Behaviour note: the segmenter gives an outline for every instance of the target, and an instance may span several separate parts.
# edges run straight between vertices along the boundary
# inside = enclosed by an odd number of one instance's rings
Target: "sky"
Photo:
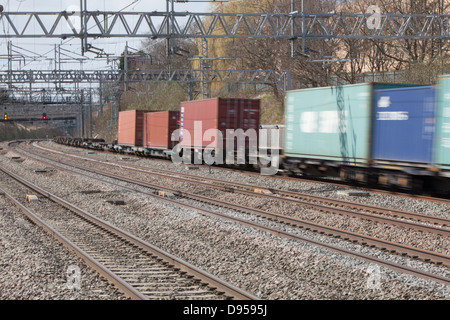
[[[14,63],[13,70],[49,70],[54,69],[54,48],[55,44],[62,44],[62,48],[63,58],[68,56],[70,57],[81,58],[81,44],[79,39],[68,40],[39,38],[35,39],[30,38],[20,39],[11,38],[9,39],[0,39],[0,55],[7,55],[7,41],[12,41],[15,50],[26,57],[24,62],[23,59]],[[87,0],[88,6],[88,11],[110,11],[139,12],[166,11],[166,0]],[[4,6],[4,12],[59,12],[80,6],[80,0],[48,0],[44,1],[40,0],[0,0],[0,4]],[[141,49],[142,39],[114,38],[116,39],[89,39],[89,41],[94,47],[104,49],[105,52],[119,56],[124,50],[127,40],[129,46],[135,49]],[[70,63],[66,62],[62,65],[61,69],[69,70],[80,69],[86,70],[101,69],[110,69],[114,66],[105,59],[98,59],[91,61]],[[201,13],[210,11],[211,2],[192,2],[190,3],[175,3],[175,11],[180,12],[186,11],[191,12]],[[7,60],[2,56],[0,56],[0,70],[3,71],[7,70]],[[0,22],[0,32],[5,32],[7,28],[4,23]],[[90,58],[95,58],[95,54],[89,53],[85,55]],[[47,57],[36,59],[36,54]]]

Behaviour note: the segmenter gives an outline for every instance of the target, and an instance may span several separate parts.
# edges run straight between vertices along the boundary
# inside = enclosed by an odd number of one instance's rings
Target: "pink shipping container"
[[[180,111],[163,111],[161,112],[150,112],[145,114],[145,118],[144,123],[145,130],[143,146],[147,148],[156,149],[172,149],[177,142],[171,140],[172,133],[179,128]]]
[[[259,131],[260,107],[260,100],[248,99],[217,98],[185,102],[181,104],[180,124],[182,139],[180,145],[186,147],[190,146],[203,149],[206,147],[216,148],[216,144],[204,136],[207,129],[217,129],[223,133],[223,147],[226,148],[226,130],[230,129],[234,130],[241,129],[245,131],[252,129],[256,130],[257,135]],[[197,122],[197,128],[201,122],[201,130],[194,132],[195,122]],[[192,142],[187,140],[187,132],[189,132]]]
[[[129,111],[125,111],[119,112],[118,131],[118,145],[137,146],[143,146],[144,120],[145,111],[135,110],[131,110]]]

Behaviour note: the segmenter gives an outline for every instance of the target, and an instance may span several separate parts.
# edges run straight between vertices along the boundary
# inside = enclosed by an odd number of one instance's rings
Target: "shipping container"
[[[126,146],[135,146],[139,147],[143,146],[144,126],[144,117],[145,111],[137,110],[131,110],[119,112],[118,131],[118,144]]]
[[[437,167],[444,169],[450,169],[450,75],[445,75],[440,77],[438,85],[438,97],[436,115],[436,129],[434,162]]]
[[[402,87],[406,87],[410,85],[364,83],[363,84],[348,85],[336,87],[324,87],[289,91],[286,95],[285,129],[285,156],[293,158],[323,160],[352,163],[367,163],[371,156],[371,133],[372,99],[374,90]]]
[[[144,141],[143,143],[144,147],[152,149],[163,149],[165,150],[172,149],[177,142],[171,141],[172,134],[175,130],[179,128],[180,111],[163,111],[161,112],[149,112],[145,114],[144,126],[145,128]]]
[[[180,121],[181,137],[180,145],[183,147],[191,147],[200,149],[211,148],[217,148],[221,146],[216,139],[208,135],[207,129],[217,129],[221,132],[223,137],[222,146],[225,150],[227,141],[227,130],[233,130],[242,129],[246,134],[248,129],[254,129],[256,134],[256,140],[259,130],[260,106],[260,100],[248,99],[213,98],[204,100],[184,102],[181,105]],[[188,135],[192,139],[187,139]],[[236,150],[237,143],[234,144]],[[246,140],[248,145],[248,138]]]
[[[415,87],[411,88],[403,88],[379,90],[375,90],[374,96],[373,109],[372,159],[381,162],[385,161],[392,162],[398,162],[412,164],[431,164],[432,160],[435,122],[435,97],[436,91],[435,87]]]

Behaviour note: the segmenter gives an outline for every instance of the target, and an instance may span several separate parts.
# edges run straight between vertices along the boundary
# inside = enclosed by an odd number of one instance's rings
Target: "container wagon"
[[[450,116],[450,75],[442,75],[439,79],[437,87],[437,95],[436,122],[433,158],[434,167],[431,169],[435,171],[437,177],[433,181],[433,185],[438,192],[445,194],[450,194]]]
[[[450,177],[450,75],[445,75],[440,77],[438,85],[438,106],[436,114],[436,135],[434,160],[437,168],[438,168],[444,172],[446,176]]]
[[[172,141],[172,133],[179,128],[180,112],[178,111],[162,111],[160,112],[149,112],[145,114],[144,123],[143,147],[145,148],[145,155],[170,158],[172,150],[176,143],[176,141]]]
[[[374,97],[377,90],[414,87],[413,85],[365,83],[361,84],[296,90],[287,92],[286,96],[284,165],[287,170],[305,175],[324,176],[338,176],[344,179],[354,180],[365,183],[377,176],[372,170],[373,108]]]
[[[131,148],[142,147],[143,145],[144,121],[144,117],[146,112],[141,110],[131,110],[127,111],[123,111],[119,112],[118,127],[118,145],[115,146],[116,151],[123,152],[123,150]]]
[[[236,133],[236,130],[241,129],[250,136],[255,144],[255,152],[257,152],[257,145],[259,129],[260,109],[260,100],[250,99],[215,98],[202,100],[185,102],[181,103],[180,118],[180,148],[183,149],[183,155],[191,159],[196,163],[200,163],[203,158],[203,154],[205,150],[211,151],[213,153],[217,150],[223,150],[223,158],[215,158],[225,164],[227,156],[236,159],[236,156],[241,152],[245,153],[245,163],[249,163],[248,159],[251,152],[251,142],[246,137],[245,144],[241,149],[235,138],[231,133]],[[221,133],[222,138],[209,131],[211,129],[216,129]],[[227,147],[227,142],[234,147],[231,148]],[[257,153],[251,156],[257,157]]]
[[[425,177],[434,175],[433,171],[429,170],[433,165],[433,150],[435,127],[436,97],[436,87],[412,87],[409,88],[383,89],[374,91],[372,122],[371,149],[372,170],[376,169],[378,183],[384,185],[396,185],[410,188],[415,184],[423,183]]]

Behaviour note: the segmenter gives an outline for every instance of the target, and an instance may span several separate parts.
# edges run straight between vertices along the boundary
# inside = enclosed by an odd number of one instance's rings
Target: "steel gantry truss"
[[[190,82],[195,83],[203,81],[211,82],[269,84],[276,85],[283,84],[283,89],[287,88],[290,81],[290,75],[288,71],[258,70],[212,70],[208,72],[208,78],[204,80],[204,74],[203,70],[190,70],[174,70],[169,72],[165,70],[131,71],[126,74],[123,70],[108,70],[104,71],[92,70],[26,70],[0,71],[0,82],[16,84],[58,83],[64,83],[69,84],[76,83],[123,82],[133,83],[154,82]]]
[[[73,104],[78,105],[91,103],[92,97],[92,91],[97,91],[90,88],[77,89],[61,88],[38,88],[26,89],[22,87],[15,87],[11,90],[2,93],[6,94],[6,101],[2,104],[6,104],[31,105],[36,104],[49,105],[60,104],[69,105]]]
[[[374,14],[320,13],[223,13],[157,12],[105,12],[85,10],[81,12],[0,12],[0,22],[9,33],[1,33],[0,38],[81,38],[112,38],[116,37],[139,38],[202,38],[206,39],[216,38],[293,39],[291,38],[309,39],[450,39],[450,15],[416,14],[377,14],[378,23],[376,28],[372,28]],[[73,19],[78,19],[81,15],[81,26],[79,30],[74,26]]]
[[[352,40],[357,39],[392,40],[404,39],[425,40],[430,39],[445,40],[450,39],[450,15],[398,14],[371,13],[361,14],[335,13],[304,13],[304,4],[302,0],[302,12],[294,11],[294,0],[291,5],[292,13],[204,13],[174,12],[173,0],[167,0],[168,8],[166,12],[137,12],[87,11],[86,0],[82,0],[80,11],[44,12],[0,12],[0,21],[3,31],[0,38],[77,38],[81,40],[83,54],[91,49],[87,39],[108,38],[137,38],[166,39],[169,53],[175,49],[174,39],[187,38],[201,39],[203,46],[207,48],[207,39],[285,39],[291,41],[293,57],[295,52],[294,42],[301,39],[304,52],[306,40],[315,39],[331,40],[336,39]],[[58,70],[51,71],[35,70],[14,71],[11,67],[6,71],[0,73],[0,83],[14,84],[57,83],[97,83],[114,82],[127,83],[172,81],[191,85],[196,82],[202,84],[202,91],[208,91],[209,84],[213,82],[246,83],[259,83],[276,85],[283,90],[290,90],[290,75],[288,71],[238,70],[215,70],[207,68],[208,54],[202,50],[201,61],[201,70],[161,70],[128,72],[123,70],[93,71]],[[169,1],[173,2],[169,11]]]
[[[235,31],[230,31],[229,18],[234,16],[243,18],[242,24],[251,25],[255,22],[249,21],[258,17],[246,14],[240,15],[235,15],[191,13],[179,13],[169,9],[165,12],[103,12],[86,10],[86,1],[81,1],[81,11],[45,12],[0,12],[0,22],[3,26],[4,33],[0,33],[0,38],[79,38],[82,42],[82,53],[89,51],[90,46],[86,40],[93,38],[110,38],[119,37],[132,38],[173,39],[167,42],[172,46],[167,52],[174,50],[173,38],[200,38],[206,44],[209,37],[220,37],[212,34],[216,32],[214,25],[222,25],[226,30],[224,38]],[[91,72],[66,70],[62,71],[11,71],[0,74],[0,81],[10,84],[16,83],[55,82],[66,83],[75,82],[120,81],[124,83],[172,81],[191,85],[196,82],[202,84],[202,96],[208,96],[211,82],[234,83],[263,83],[269,85],[275,85],[283,91],[290,89],[290,77],[288,71],[244,70],[207,70],[201,62],[201,70],[147,71],[143,73],[120,71]],[[208,54],[202,51],[202,58],[208,58]],[[207,23],[205,19],[213,19],[208,27]],[[236,32],[240,32],[239,27],[233,26]],[[262,38],[257,33],[254,38]],[[249,37],[244,34],[239,37]]]

